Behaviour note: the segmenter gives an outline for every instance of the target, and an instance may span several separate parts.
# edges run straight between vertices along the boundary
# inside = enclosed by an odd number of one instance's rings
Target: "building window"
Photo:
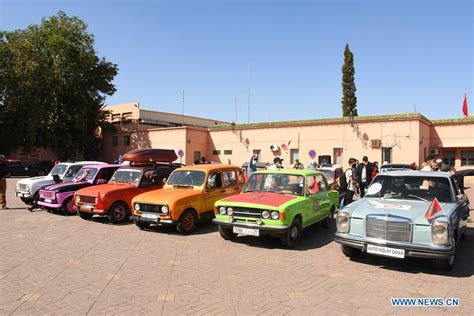
[[[383,147],[382,150],[382,163],[392,163],[392,148],[390,147]]]
[[[455,151],[443,151],[443,162],[446,164],[450,166],[454,166],[455,164]]]
[[[221,151],[220,150],[216,150],[214,149],[212,153],[214,155],[220,155],[221,153]]]
[[[461,151],[461,166],[463,166],[474,165],[474,150],[471,150],[467,151]]]
[[[299,149],[290,149],[290,164],[294,164],[296,159],[299,159]]]
[[[224,150],[224,155],[232,155],[232,150]]]
[[[335,164],[343,164],[343,148],[333,148],[333,160]]]
[[[201,152],[199,151],[194,151],[194,163],[199,164],[200,162],[201,156]]]
[[[259,149],[254,149],[253,152],[254,155],[258,155],[258,157],[257,161],[261,161],[261,150]]]
[[[119,136],[116,135],[112,136],[112,145],[113,147],[117,147],[118,145],[118,137]]]
[[[130,135],[124,135],[123,140],[124,146],[130,146]]]

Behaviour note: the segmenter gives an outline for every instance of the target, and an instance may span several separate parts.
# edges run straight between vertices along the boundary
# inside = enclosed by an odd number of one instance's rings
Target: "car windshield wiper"
[[[423,201],[428,202],[429,202],[429,201],[421,197],[415,195],[409,194],[405,196],[416,198]]]
[[[173,188],[193,188],[193,186],[188,184],[177,184],[173,185]]]

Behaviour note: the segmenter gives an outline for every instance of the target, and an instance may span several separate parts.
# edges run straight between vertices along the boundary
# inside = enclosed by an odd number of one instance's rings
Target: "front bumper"
[[[60,204],[50,203],[42,201],[38,201],[38,205],[46,208],[57,209],[62,208],[62,205]]]
[[[162,219],[159,217],[155,219],[151,218],[147,218],[140,216],[139,216],[133,215],[135,216],[131,216],[130,219],[135,222],[139,222],[152,224],[161,225],[175,225],[175,223],[173,220],[169,219]]]
[[[106,210],[94,208],[97,206],[93,205],[90,205],[84,204],[82,205],[76,206],[76,210],[80,211],[81,212],[93,214],[98,214],[103,215],[107,213]]]
[[[405,250],[405,257],[432,258],[448,258],[455,254],[455,247],[450,245],[432,245],[434,246],[415,244],[402,242],[386,241],[369,238],[355,236],[345,233],[336,232],[334,240],[339,244],[359,249],[366,252],[368,244],[388,247]]]
[[[238,227],[247,228],[258,229],[260,234],[274,235],[277,234],[283,234],[287,232],[289,228],[289,226],[273,226],[262,224],[262,225],[237,222],[224,221],[214,218],[213,221],[214,223],[227,228]]]
[[[22,197],[28,199],[32,199],[35,197],[28,192],[20,191],[16,191],[16,196],[18,197]]]

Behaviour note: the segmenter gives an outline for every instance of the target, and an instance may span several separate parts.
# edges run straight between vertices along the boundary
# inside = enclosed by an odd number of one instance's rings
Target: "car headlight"
[[[140,209],[140,204],[136,203],[134,205],[134,209],[137,211],[141,210]]]
[[[164,205],[163,207],[162,205],[161,211],[163,214],[167,214],[169,213],[169,209],[168,206]]]
[[[279,212],[277,211],[272,211],[271,214],[271,218],[274,220],[278,220],[279,218]]]
[[[76,199],[76,203],[79,203],[80,201],[80,196],[76,196],[75,201]]]
[[[270,217],[270,212],[266,210],[265,210],[263,211],[262,212],[262,218],[267,219]]]
[[[232,207],[228,207],[227,210],[227,215],[232,216],[234,213],[234,211]]]
[[[220,207],[219,208],[219,214],[222,215],[226,215],[226,208],[222,206]]]
[[[338,212],[336,220],[336,224],[337,230],[338,232],[347,233],[349,230],[349,214],[344,212]]]
[[[434,244],[448,244],[449,242],[449,237],[448,224],[446,221],[437,219],[432,222],[431,231],[432,236],[432,240]]]

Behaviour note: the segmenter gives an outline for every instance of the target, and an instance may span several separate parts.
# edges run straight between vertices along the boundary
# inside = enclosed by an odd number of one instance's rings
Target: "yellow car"
[[[163,188],[138,195],[132,201],[134,219],[137,226],[141,229],[147,229],[151,224],[162,225],[175,225],[179,233],[186,234],[193,232],[198,221],[214,218],[214,203],[223,198],[240,193],[245,181],[239,166],[216,164],[205,164],[180,168],[173,171]]]

